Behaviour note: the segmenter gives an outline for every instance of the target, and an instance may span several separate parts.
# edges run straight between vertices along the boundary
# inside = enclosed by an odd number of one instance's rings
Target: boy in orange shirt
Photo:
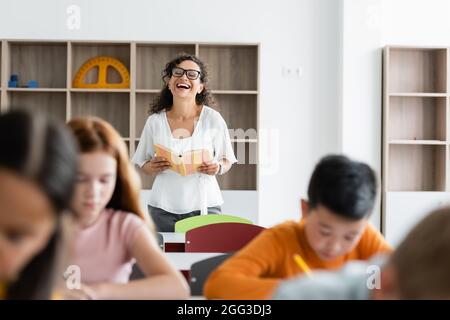
[[[303,218],[300,222],[292,221],[286,222],[264,231],[245,247],[221,265],[217,270],[212,273],[205,284],[204,291],[205,297],[211,299],[268,299],[281,280],[298,275],[304,271],[296,262],[294,255],[300,255],[311,269],[337,269],[350,260],[367,260],[377,253],[390,252],[391,248],[377,230],[369,224],[369,217],[373,209],[377,191],[376,175],[368,165],[351,160],[344,156],[332,155],[324,158],[318,163],[311,177],[308,189],[308,201],[302,199],[302,212]]]
[[[316,272],[313,277],[306,277],[302,276],[282,282],[273,298],[283,300],[362,300],[373,299],[377,300],[398,299],[408,300],[427,299],[450,300],[450,234],[450,207],[446,207],[434,211],[421,220],[408,234],[395,250],[391,256],[379,256],[368,261],[349,262],[341,270]]]

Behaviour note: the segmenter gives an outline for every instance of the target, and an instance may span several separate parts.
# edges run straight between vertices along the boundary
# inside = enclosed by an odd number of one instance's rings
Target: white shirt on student
[[[191,150],[202,149],[207,149],[213,157],[213,161],[218,161],[224,158],[233,163],[237,162],[226,123],[220,113],[207,106],[203,106],[191,137],[179,139],[173,137],[165,111],[151,115],[147,120],[143,130],[139,144],[133,158],[132,162],[141,167],[155,155],[154,144],[160,144],[172,150],[180,155]],[[206,214],[206,207],[218,206],[223,204],[223,198],[215,176],[199,173],[187,176],[183,176],[169,169],[158,174],[153,183],[151,195],[148,201],[149,205],[160,208],[171,213],[182,214],[201,209],[202,214]]]

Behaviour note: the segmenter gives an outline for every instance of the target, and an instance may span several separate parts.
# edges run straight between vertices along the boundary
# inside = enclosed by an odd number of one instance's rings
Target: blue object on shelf
[[[19,87],[18,86],[19,82],[18,81],[18,75],[14,74],[13,73],[10,77],[10,80],[8,82],[8,87],[13,88]]]
[[[28,85],[27,83],[28,88],[38,88],[39,86],[38,87],[38,82],[34,80],[32,80],[28,81]]]
[[[10,81],[12,80],[8,81],[8,87],[10,88],[14,88],[18,87],[18,82],[16,81]]]

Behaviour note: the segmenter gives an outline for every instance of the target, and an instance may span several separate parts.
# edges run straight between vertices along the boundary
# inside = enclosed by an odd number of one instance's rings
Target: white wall
[[[412,45],[417,46],[423,45],[450,46],[450,1],[446,0],[381,0],[382,4],[381,18],[382,24],[382,44]]]
[[[381,163],[381,83],[382,79],[381,68],[381,49],[386,45],[409,45],[413,46],[430,45],[437,45],[450,46],[450,1],[446,0],[343,0],[343,79],[343,98],[342,102],[343,110],[342,141],[343,151],[353,156],[369,162],[379,170]]]
[[[368,162],[380,172],[381,168],[381,122],[382,94],[382,63],[381,58],[382,48],[386,45],[404,45],[417,46],[435,45],[450,46],[450,1],[446,0],[343,0],[343,25],[342,122],[342,151],[349,155]],[[393,203],[389,205],[396,208],[409,208],[407,203]],[[436,204],[430,203],[427,207],[432,207]],[[428,201],[429,197],[425,197],[423,201]],[[379,211],[375,219],[378,221]],[[403,199],[399,197],[394,199]]]
[[[379,13],[381,9],[380,0],[343,0],[342,15],[343,22],[342,65],[342,151],[349,156],[368,163],[375,169],[381,182],[381,72],[381,58],[380,39],[381,33],[379,21]],[[380,200],[371,220],[376,226],[380,228]]]
[[[271,140],[263,137],[260,152],[262,164],[258,183],[259,193],[259,224],[269,226],[286,219],[299,218],[299,196],[304,196],[309,176],[314,164],[324,153],[340,151],[340,116],[338,98],[339,24],[340,0],[282,0],[277,2],[268,0],[230,0],[226,1],[200,0],[181,1],[173,0],[150,1],[146,0],[121,1],[103,0],[36,0],[2,1],[0,8],[0,38],[49,39],[69,39],[214,42],[261,42],[260,80],[260,130],[274,129],[279,130],[279,167],[272,175],[270,161],[278,151],[275,144],[267,144]],[[81,30],[68,30],[66,26],[66,9],[71,3],[81,7]],[[302,78],[284,78],[281,71],[283,66],[292,67],[302,66],[303,74]]]

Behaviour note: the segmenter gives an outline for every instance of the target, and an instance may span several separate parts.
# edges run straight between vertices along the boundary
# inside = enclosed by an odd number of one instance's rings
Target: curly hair
[[[158,113],[162,111],[170,111],[173,105],[173,96],[168,87],[168,82],[172,75],[172,69],[184,61],[189,60],[195,62],[200,68],[200,80],[204,87],[203,92],[196,94],[196,104],[201,105],[207,105],[210,107],[215,107],[215,102],[212,96],[211,92],[207,86],[208,82],[208,71],[206,65],[197,56],[184,53],[182,53],[166,64],[162,72],[162,78],[164,85],[160,93],[153,102],[150,107],[149,114]]]

